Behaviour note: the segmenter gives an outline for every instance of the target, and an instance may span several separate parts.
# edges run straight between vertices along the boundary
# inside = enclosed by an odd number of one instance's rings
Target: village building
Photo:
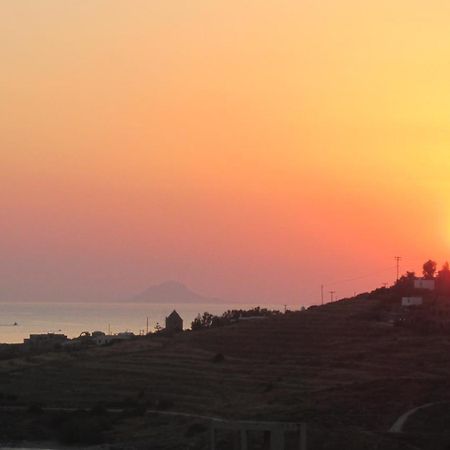
[[[403,297],[401,301],[401,306],[406,307],[414,306],[418,306],[423,304],[423,298],[421,297]]]
[[[101,331],[93,331],[91,338],[91,342],[97,345],[105,345],[110,344],[113,342],[127,340],[132,338],[135,336],[134,333],[127,331],[112,335],[108,335]]]
[[[432,291],[435,290],[435,280],[433,279],[429,279],[419,278],[414,280],[414,288],[417,289],[423,289]]]
[[[68,339],[66,335],[62,334],[52,333],[47,333],[43,334],[30,334],[29,338],[24,339],[24,345],[27,349],[34,350],[52,350],[66,343],[67,343]]]
[[[170,315],[166,317],[165,321],[166,327],[165,327],[167,331],[175,332],[179,332],[183,330],[183,320],[179,314],[178,314],[175,309]]]

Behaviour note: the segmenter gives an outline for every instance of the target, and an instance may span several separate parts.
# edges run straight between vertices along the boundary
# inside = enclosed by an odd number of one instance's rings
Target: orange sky
[[[418,269],[422,260],[432,257],[441,262],[450,256],[450,135],[449,131],[450,71],[449,2],[411,0],[362,2],[357,0],[323,1],[274,0],[116,1],[4,0],[0,6],[0,174],[3,186],[0,192],[0,296],[4,299],[58,299],[65,300],[119,298],[166,279],[177,279],[206,294],[242,301],[309,303],[319,300],[319,284],[374,273],[373,277],[333,286],[341,296],[392,281],[393,255],[404,256],[404,269]]]

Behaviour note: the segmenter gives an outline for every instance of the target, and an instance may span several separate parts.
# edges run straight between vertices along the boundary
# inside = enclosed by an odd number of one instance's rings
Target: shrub
[[[212,358],[212,362],[215,363],[220,363],[224,361],[225,359],[224,355],[222,353],[218,353]]]
[[[107,414],[107,410],[106,406],[102,403],[97,403],[91,408],[90,413],[95,416],[103,416]]]
[[[124,416],[129,417],[133,417],[144,416],[146,413],[147,409],[147,405],[142,403],[141,404],[137,404],[136,406],[125,409],[124,414]]]
[[[195,423],[191,425],[190,425],[186,431],[184,436],[189,438],[194,436],[198,434],[206,432],[209,428],[204,424],[199,423]]]
[[[109,424],[104,420],[102,418],[89,416],[86,414],[73,414],[63,422],[59,430],[59,438],[62,443],[67,444],[87,444],[92,445],[104,443],[104,432],[109,428]]]
[[[156,409],[160,410],[164,410],[172,408],[174,405],[174,404],[171,400],[165,399],[158,399],[156,402]]]
[[[41,414],[43,411],[42,405],[40,403],[34,402],[28,406],[28,412],[32,414]]]

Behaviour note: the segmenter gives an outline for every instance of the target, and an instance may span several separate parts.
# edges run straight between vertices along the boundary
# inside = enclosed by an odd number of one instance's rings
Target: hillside
[[[414,447],[418,437],[410,433],[399,437],[386,432],[399,415],[414,406],[438,400],[450,400],[450,338],[441,335],[420,336],[407,329],[394,327],[371,318],[383,305],[380,300],[350,300],[254,322],[250,321],[223,328],[184,333],[174,337],[150,337],[102,348],[96,348],[72,354],[57,353],[0,362],[0,381],[2,391],[18,395],[17,403],[26,405],[36,401],[51,406],[91,407],[99,402],[111,405],[122,405],[133,399],[155,405],[165,402],[173,410],[233,418],[308,422],[309,450],[342,449],[443,449],[428,437],[428,447]],[[144,427],[133,434],[136,441],[160,443],[173,423],[166,420],[159,434],[154,427],[152,438]],[[193,448],[206,449],[207,434],[200,433]],[[184,448],[174,431],[171,443],[159,448]],[[224,355],[224,361],[215,363],[218,352]],[[193,425],[185,421],[183,427]],[[119,439],[114,433],[110,438]]]

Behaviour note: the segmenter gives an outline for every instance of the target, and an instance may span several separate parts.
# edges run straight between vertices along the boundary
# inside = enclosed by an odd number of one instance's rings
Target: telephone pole
[[[401,256],[395,256],[394,258],[396,261],[396,281],[400,280],[399,279],[400,269],[400,262],[402,258]]]
[[[336,291],[329,291],[330,295],[331,302],[333,302],[334,298],[334,295]]]
[[[321,288],[321,303],[323,306],[324,302],[324,286],[322,283]]]

